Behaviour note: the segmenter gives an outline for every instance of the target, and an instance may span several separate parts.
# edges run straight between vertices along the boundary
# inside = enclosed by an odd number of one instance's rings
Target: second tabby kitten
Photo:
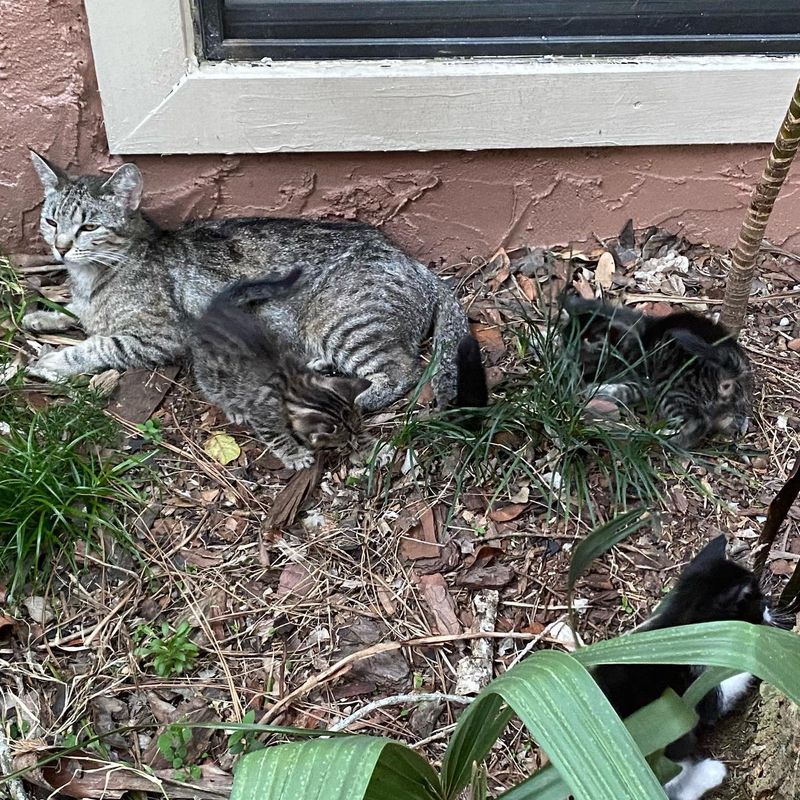
[[[681,312],[659,317],[646,315],[634,310],[570,295],[565,296],[564,307],[570,318],[567,335],[572,332],[577,340],[579,362],[585,380],[596,395],[629,406],[649,401],[661,417],[677,429],[671,440],[680,447],[689,448],[716,432],[738,437],[747,431],[751,409],[753,387],[750,366],[744,351],[722,326],[696,314]]]
[[[190,343],[195,377],[206,399],[220,407],[231,421],[249,427],[289,469],[298,469],[312,465],[315,451],[344,448],[354,443],[360,423],[360,412],[354,400],[371,385],[366,379],[324,375],[314,371],[295,353],[292,345],[275,332],[265,331],[264,324],[242,305],[278,298],[291,292],[301,272],[294,270],[285,277],[235,283],[214,298],[206,312],[195,324]]]

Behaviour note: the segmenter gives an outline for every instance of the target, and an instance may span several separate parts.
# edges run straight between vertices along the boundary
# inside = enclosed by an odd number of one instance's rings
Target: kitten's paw
[[[727,769],[722,762],[711,759],[706,759],[690,765],[685,764],[681,773],[664,787],[669,800],[699,800],[708,792],[722,784],[727,774]]]
[[[282,453],[278,456],[286,468],[297,471],[312,466],[316,457],[311,452],[288,455]]]

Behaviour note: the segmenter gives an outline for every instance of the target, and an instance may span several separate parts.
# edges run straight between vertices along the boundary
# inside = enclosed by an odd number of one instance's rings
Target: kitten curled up
[[[655,615],[636,630],[640,631],[661,629],[704,622],[739,621],[755,624],[771,624],[773,620],[757,578],[745,567],[726,558],[726,540],[723,534],[707,544],[685,569]],[[754,677],[748,673],[741,673],[725,680],[701,700],[696,709],[700,719],[697,728],[666,747],[665,755],[680,766],[681,772],[664,786],[669,800],[699,800],[704,794],[722,783],[727,770],[721,761],[700,758],[696,755],[698,734],[732,709],[754,684]],[[704,670],[695,666],[669,665],[603,665],[592,670],[595,679],[620,717],[624,718],[659,698],[668,687],[682,695]]]
[[[45,192],[39,228],[55,259],[67,266],[73,297],[66,309],[77,317],[88,339],[43,355],[27,371],[49,381],[110,368],[155,367],[175,363],[187,354],[192,319],[202,315],[212,298],[232,282],[259,279],[265,274],[286,275],[300,263],[304,272],[292,291],[254,310],[272,332],[291,342],[300,342],[317,367],[366,379],[370,386],[356,400],[362,410],[379,410],[403,396],[421,377],[420,344],[431,334],[439,365],[432,380],[438,408],[454,406],[459,396],[459,344],[469,333],[468,318],[449,286],[370,225],[282,218],[241,218],[189,222],[174,230],[160,229],[140,211],[144,180],[135,164],[123,164],[110,176],[71,176],[35,152],[30,155]],[[64,330],[74,324],[74,316],[43,310],[24,315],[22,326],[35,331]]]
[[[580,368],[589,391],[596,396],[630,407],[649,401],[660,416],[676,429],[671,441],[679,447],[690,448],[716,432],[735,438],[746,433],[751,415],[753,386],[750,364],[743,350],[724,327],[694,313],[683,312],[657,317],[569,294],[564,297],[564,308],[569,317],[565,333],[567,341],[576,341]]]
[[[278,334],[268,330],[260,320],[243,306],[275,299],[290,293],[302,271],[295,269],[283,278],[268,277],[260,280],[235,283],[216,296],[204,314],[194,323],[190,346],[195,377],[206,399],[220,407],[231,421],[249,427],[289,469],[310,467],[318,450],[334,450],[356,445],[361,415],[355,399],[370,386],[364,378],[323,375],[307,366],[308,357],[302,357]]]

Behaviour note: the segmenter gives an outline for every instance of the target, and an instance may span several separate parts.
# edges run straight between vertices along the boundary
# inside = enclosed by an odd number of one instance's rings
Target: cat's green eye
[[[55,220],[51,218],[45,218],[44,220],[46,224],[47,224],[52,227],[56,227],[57,224]]]
[[[100,226],[97,224],[85,224],[81,226],[80,230],[88,232],[91,232],[97,230]]]

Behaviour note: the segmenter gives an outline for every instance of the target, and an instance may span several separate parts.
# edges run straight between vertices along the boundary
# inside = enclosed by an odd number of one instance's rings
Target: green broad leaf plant
[[[307,740],[275,745],[244,755],[237,764],[231,800],[458,800],[467,789],[470,798],[486,798],[486,780],[483,762],[511,719],[516,716],[549,759],[549,764],[499,796],[505,800],[585,800],[665,800],[662,783],[677,773],[678,767],[663,756],[663,748],[693,728],[698,719],[694,707],[715,685],[736,672],[749,672],[776,687],[795,703],[800,702],[800,637],[784,630],[740,622],[714,622],[660,630],[637,632],[584,647],[571,654],[553,650],[536,652],[490,683],[463,712],[455,728],[439,770],[411,748],[385,738],[361,735],[331,735],[323,730],[303,732]],[[591,668],[604,664],[694,664],[708,667],[682,697],[669,690],[662,697],[623,720],[619,718],[592,677]],[[588,564],[647,521],[642,512],[627,512],[591,532],[576,549],[569,577],[569,590]],[[238,726],[256,731],[259,726]]]

